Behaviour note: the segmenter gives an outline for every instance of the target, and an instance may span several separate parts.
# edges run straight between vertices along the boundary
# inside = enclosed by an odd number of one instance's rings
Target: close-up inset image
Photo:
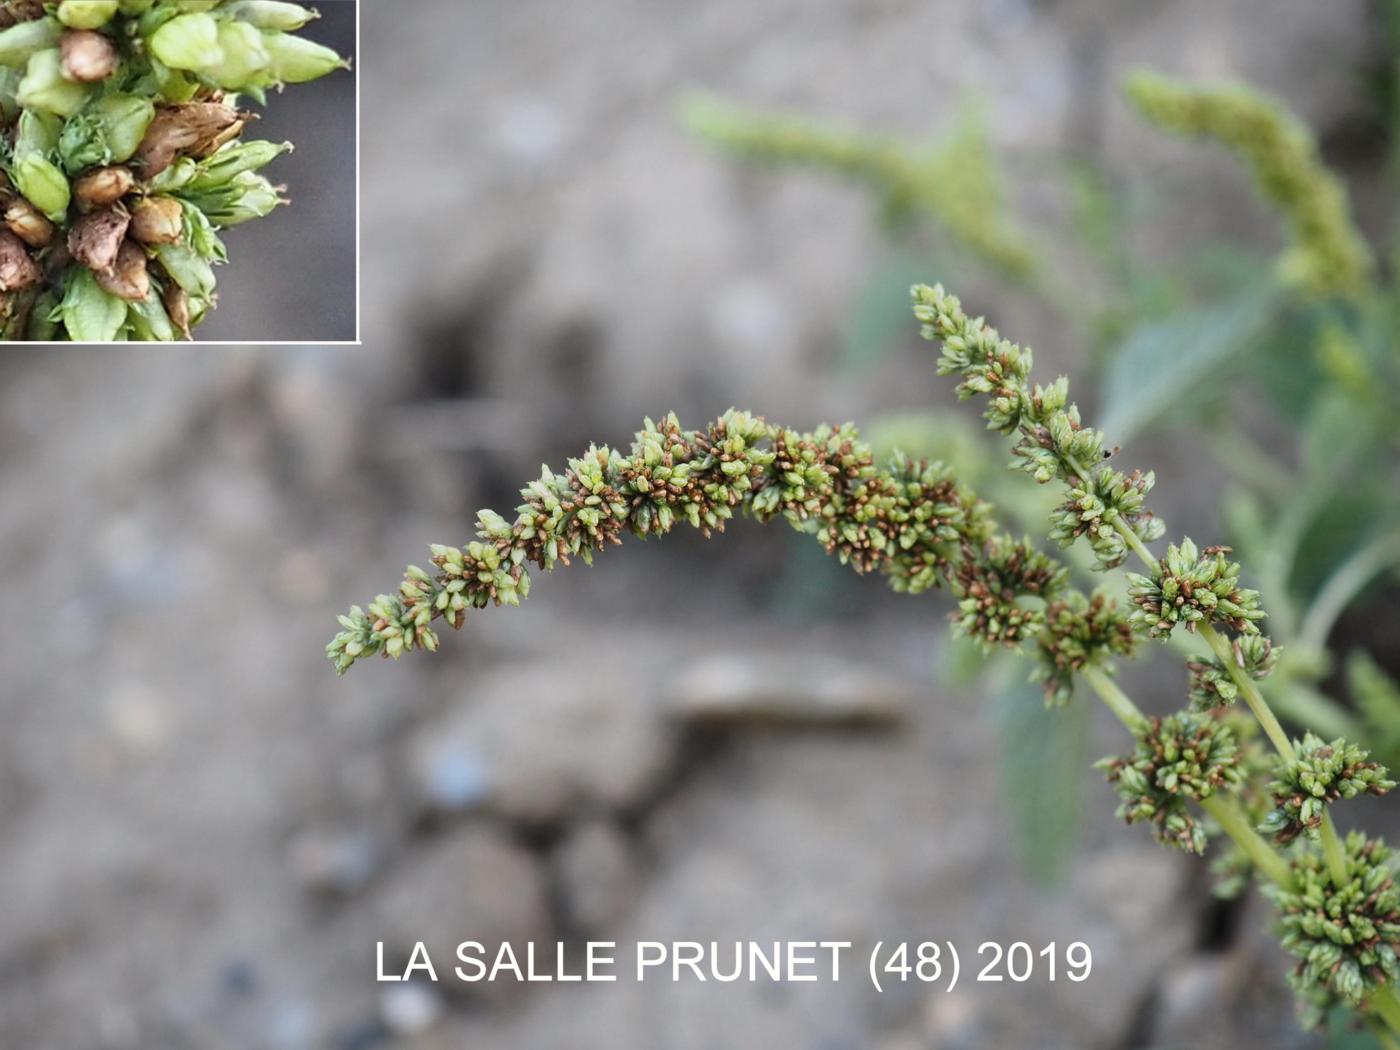
[[[342,341],[355,338],[355,96],[352,73],[357,5],[334,0],[322,11],[281,0],[0,0],[0,208],[0,339],[9,342],[167,342],[193,339],[220,306],[229,314],[209,337],[223,341]],[[301,302],[302,312],[266,310],[254,287],[238,286],[236,296],[221,295],[221,267],[234,265],[243,226],[265,219],[283,223],[283,210],[301,193],[340,198],[343,221],[327,235],[300,223],[298,242],[306,257],[277,256],[275,241],[251,239],[242,266],[278,270],[283,293]],[[311,139],[321,170],[288,164],[298,131]],[[325,78],[332,89],[298,107],[299,86]],[[294,121],[263,119],[289,103]],[[306,182],[283,181],[297,168]],[[334,135],[337,151],[317,147]]]

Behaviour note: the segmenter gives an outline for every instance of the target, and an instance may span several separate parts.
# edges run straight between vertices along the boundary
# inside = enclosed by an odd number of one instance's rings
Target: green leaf
[[[63,300],[59,308],[64,325],[71,340],[78,343],[100,343],[116,341],[126,322],[128,307],[125,301],[108,293],[100,287],[91,271],[84,267],[75,267]]]
[[[997,691],[994,701],[1001,744],[1002,782],[1019,856],[1028,875],[1040,884],[1053,885],[1063,876],[1068,862],[1076,849],[1080,827],[1087,706],[1079,700],[1063,708],[1047,708],[1040,687],[1016,680]]]
[[[1144,324],[1132,330],[1111,361],[1104,384],[1102,428],[1111,441],[1120,442],[1140,432],[1168,412],[1179,408],[1181,400],[1191,398],[1225,362],[1248,346],[1272,318],[1282,299],[1281,289],[1273,282],[1254,286],[1214,306],[1194,310],[1172,319]]]

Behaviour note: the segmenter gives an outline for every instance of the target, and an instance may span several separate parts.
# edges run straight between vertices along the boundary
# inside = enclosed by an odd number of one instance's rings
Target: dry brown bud
[[[114,269],[110,273],[97,272],[96,277],[97,284],[110,293],[128,301],[144,300],[149,294],[151,285],[147,265],[147,259],[144,249],[129,238],[121,244]]]
[[[60,44],[62,73],[69,79],[80,82],[95,82],[104,80],[116,72],[120,62],[119,54],[113,41],[102,33],[91,30],[76,30],[70,29],[63,34]]]
[[[68,246],[74,258],[97,273],[111,272],[115,265],[122,242],[130,223],[130,215],[124,208],[114,205],[82,216],[73,224],[68,237]]]
[[[220,102],[190,102],[162,107],[150,125],[135,157],[136,162],[141,165],[143,176],[150,179],[170,166],[181,152],[199,153],[243,120],[238,112]]]
[[[162,300],[167,313],[175,327],[188,342],[192,340],[190,325],[191,318],[187,293],[172,280],[167,280]]]
[[[24,243],[13,233],[6,229],[0,231],[0,291],[12,291],[25,288],[39,281],[42,275],[40,268],[30,255]]]
[[[14,198],[7,206],[4,215],[5,225],[30,247],[37,248],[45,247],[52,241],[55,231],[54,225],[41,213],[26,200],[22,198]]]
[[[74,190],[75,195],[81,206],[93,208],[100,207],[114,203],[135,188],[136,180],[130,169],[124,166],[112,166],[92,170],[77,180]]]
[[[132,219],[131,234],[135,239],[145,244],[173,244],[179,241],[183,232],[183,208],[179,201],[171,197],[148,197],[140,202],[135,209]]]

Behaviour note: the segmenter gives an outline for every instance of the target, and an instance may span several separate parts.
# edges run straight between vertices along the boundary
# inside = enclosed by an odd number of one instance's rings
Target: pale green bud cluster
[[[1240,157],[1250,168],[1259,191],[1280,209],[1291,232],[1293,247],[1282,261],[1284,275],[1316,296],[1354,296],[1365,289],[1373,264],[1370,250],[1354,226],[1344,184],[1323,165],[1311,133],[1276,102],[1244,86],[1193,87],[1156,74],[1140,73],[1126,81],[1127,96],[1146,118],[1168,131],[1216,140]]]
[[[1230,668],[1217,658],[1204,661],[1194,660],[1187,662],[1190,679],[1189,696],[1193,709],[1204,710],[1227,707],[1238,699],[1239,689]],[[1268,677],[1275,668],[1280,651],[1266,635],[1256,633],[1237,636],[1231,641],[1233,665],[1254,681],[1260,681]]]
[[[1286,844],[1301,834],[1317,840],[1326,806],[1339,799],[1350,799],[1362,794],[1383,795],[1395,786],[1383,765],[1369,760],[1369,752],[1341,738],[1328,742],[1309,732],[1297,747],[1295,758],[1278,760],[1275,779],[1269,786],[1275,807],[1262,822],[1260,830],[1275,837],[1279,843]]]
[[[1335,886],[1322,857],[1315,850],[1298,853],[1293,863],[1294,886],[1271,885],[1264,889],[1278,907],[1282,945],[1300,961],[1289,979],[1307,1007],[1305,1022],[1320,1023],[1328,1006],[1339,1002],[1356,1008],[1370,995],[1400,979],[1400,895],[1395,884],[1390,850],[1382,842],[1357,831],[1347,835],[1344,848],[1347,882]]]
[[[1037,640],[1036,667],[1032,678],[1044,683],[1048,703],[1061,706],[1068,703],[1073,694],[1073,676],[1088,667],[1107,671],[1112,670],[1112,657],[1132,657],[1136,647],[1137,637],[1116,602],[1104,592],[1097,590],[1087,597],[1080,592],[1067,589],[1062,595],[1049,600],[1044,612],[1044,627]]]
[[[349,65],[331,50],[295,34],[317,16],[313,9],[283,0],[64,0],[46,5],[15,0],[0,1],[0,167],[0,337],[8,340],[163,341],[186,338],[216,304],[214,266],[228,262],[219,231],[265,216],[286,202],[281,189],[259,172],[292,145],[239,139],[252,115],[238,107],[238,95],[265,101],[267,89],[314,79]]]
[[[1028,278],[1036,267],[1035,253],[1026,234],[1018,228],[1006,205],[1003,178],[983,128],[977,121],[965,117],[947,136],[925,146],[827,126],[799,117],[760,113],[713,98],[699,97],[686,101],[681,117],[694,134],[741,158],[769,165],[803,167],[830,172],[870,188],[877,194],[885,219],[896,223],[916,214],[928,216],[972,254],[1013,279]]]
[[[1117,815],[1128,823],[1149,822],[1161,843],[1190,852],[1203,854],[1208,836],[1186,805],[1187,800],[1207,799],[1219,791],[1236,791],[1244,779],[1239,750],[1232,730],[1225,723],[1191,712],[1182,712],[1163,718],[1152,719],[1139,738],[1131,756],[1103,758],[1097,765],[1115,786],[1122,801]]]
[[[1188,537],[1178,545],[1169,545],[1167,556],[1159,561],[1158,572],[1151,577],[1129,572],[1130,597],[1136,607],[1129,618],[1134,628],[1154,638],[1168,635],[1179,623],[1192,632],[1201,624],[1222,625],[1239,632],[1253,634],[1258,632],[1256,622],[1266,616],[1259,603],[1258,592],[1238,587],[1241,565],[1226,558],[1229,547],[1209,547],[1200,552]]]

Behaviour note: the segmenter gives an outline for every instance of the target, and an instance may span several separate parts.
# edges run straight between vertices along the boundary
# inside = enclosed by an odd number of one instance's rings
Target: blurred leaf
[[[913,283],[929,279],[930,273],[943,273],[948,270],[929,255],[899,250],[892,253],[873,269],[856,295],[843,326],[842,367],[851,371],[864,369],[893,349],[906,344],[908,339],[909,288]]]
[[[1390,678],[1365,650],[1356,650],[1348,656],[1345,667],[1348,688],[1359,712],[1367,727],[1367,738],[1377,756],[1392,765],[1400,756],[1400,685]]]
[[[1019,856],[1029,877],[1047,886],[1058,882],[1077,846],[1080,827],[1087,705],[1080,701],[1063,708],[1046,708],[1041,688],[1025,681],[1016,681],[998,690],[994,699],[1001,743],[1002,780]]]
[[[1245,347],[1263,330],[1281,300],[1281,291],[1273,282],[1254,286],[1214,306],[1191,311],[1172,319],[1144,324],[1130,333],[1110,364],[1105,380],[1103,429],[1113,441],[1123,441],[1137,433],[1168,411],[1179,409],[1179,401],[1191,398],[1222,364]]]

